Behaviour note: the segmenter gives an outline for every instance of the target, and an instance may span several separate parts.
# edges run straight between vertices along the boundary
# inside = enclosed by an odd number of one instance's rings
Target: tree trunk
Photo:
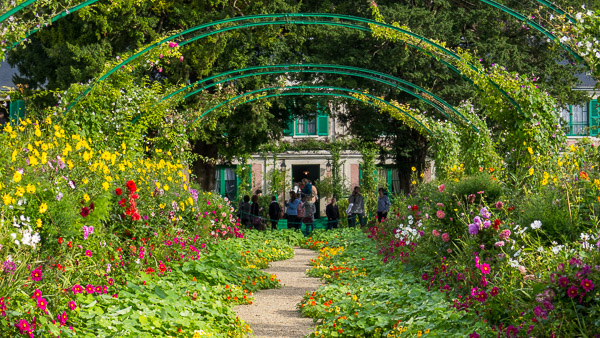
[[[195,177],[195,182],[199,184],[202,190],[207,191],[211,191],[215,190],[216,176],[216,166],[213,161],[207,161],[204,159],[217,159],[218,157],[217,147],[202,141],[195,141],[193,145],[193,153],[200,155],[200,158],[194,161],[192,165],[192,171]]]

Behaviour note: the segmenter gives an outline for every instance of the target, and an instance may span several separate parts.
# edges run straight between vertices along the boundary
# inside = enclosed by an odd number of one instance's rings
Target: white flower
[[[15,240],[14,243],[18,246],[20,246],[20,244],[19,240]]]
[[[518,257],[521,253],[521,249],[519,249],[519,250],[515,252],[513,256],[516,257]]]
[[[536,230],[542,227],[542,222],[538,220],[536,220],[530,225],[532,229]]]
[[[565,246],[561,245],[557,245],[557,246],[552,247],[552,251],[555,255],[559,253],[562,249]]]
[[[508,262],[511,267],[518,268],[519,264],[520,263],[516,260],[514,260],[509,258]]]
[[[544,249],[541,245],[540,248],[539,246],[537,250],[540,254],[541,253],[545,250]]]
[[[590,235],[585,233],[581,233],[580,236],[581,240],[583,240],[585,242],[589,241],[590,237]]]

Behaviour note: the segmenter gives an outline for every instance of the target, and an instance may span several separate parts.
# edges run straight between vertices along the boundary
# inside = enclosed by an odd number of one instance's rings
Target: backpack
[[[298,205],[297,210],[297,217],[301,219],[302,218],[304,217],[305,211],[304,205],[301,201]]]

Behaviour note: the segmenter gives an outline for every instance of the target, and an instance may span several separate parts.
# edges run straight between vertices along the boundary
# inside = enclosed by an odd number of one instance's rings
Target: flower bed
[[[320,254],[313,262],[308,275],[321,278],[329,283],[312,293],[307,293],[299,307],[304,315],[317,319],[318,326],[310,337],[363,337],[446,336],[467,336],[475,331],[490,333],[485,323],[479,320],[474,313],[458,313],[451,308],[452,303],[447,302],[442,293],[429,293],[415,276],[403,272],[398,263],[382,265],[376,249],[376,243],[359,229],[343,229],[332,231],[316,231],[313,237],[308,240],[305,246],[319,249]]]
[[[245,233],[240,230],[229,201],[209,193],[199,192],[191,188],[181,163],[173,159],[170,153],[156,149],[149,158],[135,145],[122,144],[120,149],[109,149],[100,142],[87,138],[84,133],[71,133],[49,119],[42,122],[25,121],[17,127],[6,126],[0,137],[3,146],[0,150],[0,256],[4,262],[0,277],[0,332],[2,336],[34,335],[93,336],[241,336],[250,330],[232,311],[233,305],[251,303],[253,291],[279,286],[278,277],[259,271],[271,261],[289,258],[294,254],[290,244],[298,243],[302,235],[294,232]]]

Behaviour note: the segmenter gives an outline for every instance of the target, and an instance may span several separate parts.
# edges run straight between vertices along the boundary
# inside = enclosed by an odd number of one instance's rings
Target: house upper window
[[[598,136],[598,127],[600,123],[600,118],[598,110],[597,100],[595,99],[591,101],[580,105],[571,105],[564,109],[560,113],[561,117],[568,125],[567,135],[572,136]]]
[[[307,119],[303,118],[298,118],[296,122],[296,135],[317,135],[317,122],[316,118],[311,118]]]

